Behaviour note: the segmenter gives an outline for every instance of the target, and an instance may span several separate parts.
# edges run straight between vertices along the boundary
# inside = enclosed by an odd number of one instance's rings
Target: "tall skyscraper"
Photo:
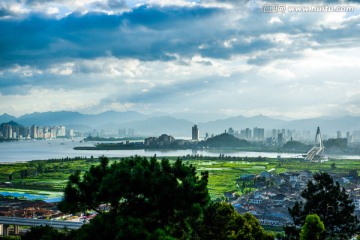
[[[199,141],[199,130],[197,126],[198,125],[194,125],[192,128],[192,140],[197,141]]]
[[[30,137],[33,138],[37,138],[38,136],[37,137],[38,133],[37,135],[38,131],[38,127],[36,125],[32,125],[31,128],[30,133]]]

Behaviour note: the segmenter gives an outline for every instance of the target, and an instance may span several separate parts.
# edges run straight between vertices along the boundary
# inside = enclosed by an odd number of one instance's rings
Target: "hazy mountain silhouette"
[[[199,128],[204,132],[214,133],[218,133],[223,132],[231,127],[235,130],[238,130],[248,128],[253,129],[254,127],[265,128],[265,129],[280,128],[286,124],[287,122],[283,120],[275,119],[261,115],[257,115],[259,116],[250,117],[238,116],[230,118],[213,121],[208,122],[204,123],[199,123]]]
[[[191,137],[191,126],[198,122],[188,120],[189,115],[182,117],[176,114],[177,117],[166,115],[162,113],[157,116],[153,114],[146,115],[135,111],[127,111],[123,112],[109,111],[97,114],[82,114],[78,112],[63,111],[53,112],[33,113],[24,115],[18,118],[7,114],[0,115],[0,123],[5,123],[13,121],[25,126],[30,126],[34,124],[41,126],[45,126],[64,125],[82,131],[90,131],[92,128],[110,130],[116,130],[120,128],[133,128],[137,134],[150,135],[159,135],[163,133],[172,134],[175,136],[184,136]],[[207,131],[210,134],[217,134],[222,133],[231,127],[235,130],[239,130],[247,128],[253,129],[255,127],[269,129],[284,129],[309,130],[314,132],[319,125],[322,132],[335,135],[337,130],[342,130],[345,137],[346,131],[360,130],[360,117],[346,116],[338,118],[327,117],[296,120],[285,120],[277,119],[261,115],[250,117],[239,116],[207,122],[201,122],[197,124],[200,130],[200,136],[204,136]]]
[[[5,114],[0,115],[0,124],[3,123],[5,123],[16,120],[17,118],[14,116],[4,113]]]
[[[135,129],[137,133],[145,135],[153,135],[158,136],[165,133],[174,136],[182,137],[186,136],[191,137],[191,128],[194,124],[191,122],[186,120],[174,118],[169,116],[162,116],[158,117],[152,117],[144,120],[131,122],[124,125],[126,127]]]

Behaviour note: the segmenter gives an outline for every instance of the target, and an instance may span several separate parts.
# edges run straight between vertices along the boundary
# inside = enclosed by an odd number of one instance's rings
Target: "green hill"
[[[293,151],[308,152],[306,151],[310,150],[311,146],[298,141],[289,141],[285,143],[285,144],[281,149],[285,151]]]
[[[248,141],[236,138],[236,137],[227,133],[222,133],[222,134],[214,136],[215,137],[210,138],[203,142],[204,147],[223,148],[232,148],[247,147],[251,145]]]

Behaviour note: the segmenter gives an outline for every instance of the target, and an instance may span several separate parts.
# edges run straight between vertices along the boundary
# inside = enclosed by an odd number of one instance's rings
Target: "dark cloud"
[[[359,31],[355,32],[358,22],[350,23],[346,26],[339,29],[330,30],[326,29],[314,30],[311,20],[311,15],[304,20],[298,21],[288,21],[288,16],[261,13],[260,7],[247,9],[245,16],[236,20],[231,18],[237,11],[199,6],[193,7],[182,7],[171,6],[164,7],[143,5],[123,13],[111,15],[98,12],[90,12],[86,14],[73,13],[63,18],[57,19],[34,13],[22,20],[16,19],[10,19],[0,20],[0,68],[5,68],[14,64],[35,66],[41,69],[45,68],[49,65],[74,59],[93,59],[101,57],[113,56],[117,58],[134,58],[144,61],[168,61],[177,60],[176,56],[189,58],[195,55],[212,58],[228,59],[236,55],[246,55],[255,52],[264,52],[272,49],[287,48],[281,53],[266,56],[262,54],[251,58],[248,63],[253,64],[266,64],[274,59],[283,58],[294,58],[301,55],[301,51],[308,42],[315,41],[319,43],[335,44],[343,39],[350,45],[358,43],[353,39],[359,37]],[[295,43],[288,46],[259,36],[266,34],[284,33],[294,35],[311,32],[311,36],[303,41],[294,40]],[[109,0],[105,3],[107,8],[125,7],[126,2],[118,0]],[[283,24],[273,25],[268,21],[273,17],[282,17]],[[34,4],[46,0],[32,0],[27,4]],[[231,38],[236,40],[226,45]]]
[[[198,46],[191,46],[198,44],[199,40],[192,42],[192,36],[185,36],[192,33],[185,29],[194,22],[201,21],[222,10],[214,9],[192,8],[188,9],[166,8],[153,8],[142,6],[122,15],[111,15],[100,13],[89,13],[85,15],[74,13],[62,19],[55,19],[37,15],[32,15],[23,20],[8,20],[0,21],[0,28],[2,32],[0,39],[0,66],[5,67],[12,64],[29,65],[38,65],[47,64],[71,58],[90,59],[98,57],[113,55],[119,58],[137,58],[143,60],[155,60],[168,61],[174,59],[168,53],[193,51]],[[174,30],[173,27],[185,27],[184,31]]]
[[[197,54],[207,57],[228,59],[236,54],[244,54],[276,47],[274,43],[260,39],[255,39],[250,42],[240,41],[232,43],[231,47],[225,46],[225,42],[232,38],[250,37],[273,31],[253,24],[249,18],[237,23],[239,29],[226,27],[223,16],[227,14],[226,10],[219,8],[187,7],[168,7],[148,6],[144,5],[119,15],[111,15],[93,12],[83,15],[78,13],[74,13],[62,19],[55,19],[34,14],[23,20],[0,21],[0,27],[4,33],[0,37],[0,66],[5,67],[13,64],[32,65],[42,68],[54,63],[74,59],[93,59],[99,57],[114,56],[118,58],[135,58],[145,61],[151,61],[155,60],[166,61],[176,60],[175,55],[185,57],[191,57]],[[252,16],[260,22],[266,22],[269,17],[254,10]]]
[[[15,14],[12,12],[8,9],[0,6],[0,18],[5,17],[13,16]]]

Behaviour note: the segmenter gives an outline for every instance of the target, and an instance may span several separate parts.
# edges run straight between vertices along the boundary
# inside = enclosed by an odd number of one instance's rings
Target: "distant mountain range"
[[[134,128],[137,134],[150,135],[159,135],[163,133],[171,134],[174,136],[191,136],[191,127],[196,123],[200,130],[200,135],[204,136],[205,132],[218,134],[223,132],[231,127],[235,130],[258,127],[268,129],[285,129],[308,130],[314,132],[319,125],[322,132],[332,135],[335,135],[338,130],[342,131],[344,136],[346,131],[360,130],[360,117],[346,116],[339,118],[317,118],[297,120],[281,120],[261,115],[250,117],[239,116],[223,119],[205,122],[197,122],[187,119],[181,119],[180,114],[175,114],[176,117],[167,115],[163,113],[154,116],[154,114],[148,115],[133,111],[119,112],[113,111],[109,111],[98,114],[82,114],[78,112],[62,111],[54,112],[33,113],[24,115],[18,118],[7,114],[0,115],[0,124],[3,123],[13,121],[25,126],[37,125],[42,126],[64,125],[67,127],[76,129],[80,131],[90,131],[95,128],[99,130],[103,129],[107,130],[123,128]]]

